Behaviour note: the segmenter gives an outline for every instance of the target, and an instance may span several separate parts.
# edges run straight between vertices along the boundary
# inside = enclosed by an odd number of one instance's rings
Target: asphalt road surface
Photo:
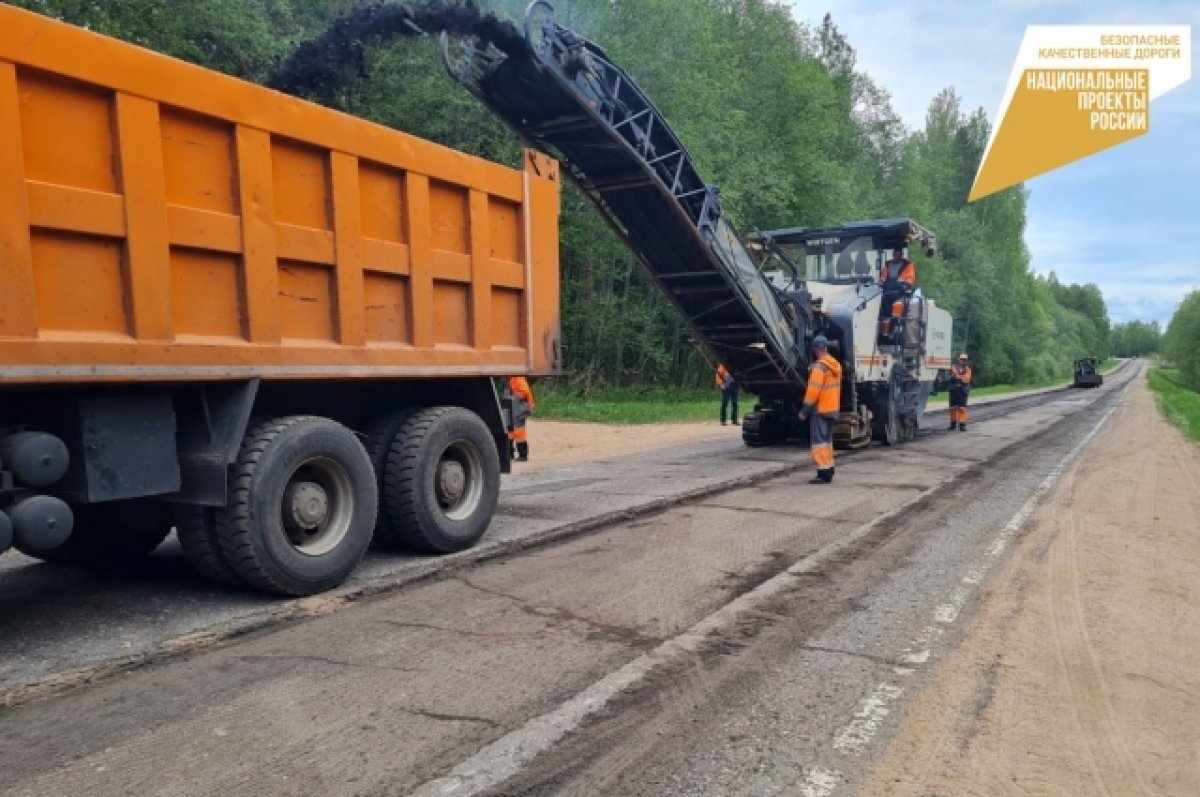
[[[945,415],[929,415],[931,431],[897,449],[870,449],[841,457],[834,486],[808,486],[807,452],[780,448],[749,450],[733,439],[681,446],[507,479],[500,518],[482,548],[462,557],[435,560],[376,555],[348,587],[331,597],[283,602],[218,590],[188,576],[169,545],[144,570],[118,578],[86,576],[10,559],[0,571],[0,701],[0,793],[27,795],[228,794],[312,795],[623,794],[800,794],[806,797],[853,793],[939,657],[953,646],[991,571],[1055,474],[1094,436],[1137,369],[1127,366],[1099,391],[1059,391],[977,410],[968,433],[939,431]]]

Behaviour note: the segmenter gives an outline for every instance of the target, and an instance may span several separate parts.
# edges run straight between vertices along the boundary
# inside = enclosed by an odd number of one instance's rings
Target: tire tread
[[[388,454],[384,483],[383,508],[389,515],[403,542],[410,547],[426,552],[443,554],[461,550],[463,546],[454,545],[433,535],[426,527],[422,513],[423,502],[429,498],[423,495],[418,479],[421,462],[425,453],[426,441],[437,425],[449,416],[465,413],[477,419],[469,410],[455,406],[437,406],[417,410],[407,420],[395,438]],[[496,470],[497,490],[499,474]]]
[[[230,469],[228,506],[214,513],[216,535],[226,562],[239,579],[248,585],[265,591],[290,595],[311,594],[326,587],[310,585],[278,575],[264,561],[264,557],[254,544],[253,538],[262,531],[252,523],[252,486],[263,456],[281,434],[306,424],[332,424],[357,441],[349,430],[332,420],[318,416],[294,415],[263,421],[252,427],[246,434],[237,460]]]

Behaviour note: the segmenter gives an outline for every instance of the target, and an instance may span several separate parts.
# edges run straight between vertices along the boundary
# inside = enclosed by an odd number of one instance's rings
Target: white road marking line
[[[828,797],[842,780],[842,776],[840,772],[817,766],[811,769],[800,789],[802,797]]]
[[[989,568],[982,563],[971,568],[963,578],[963,582],[973,586],[979,584],[987,574]]]
[[[860,703],[854,714],[854,718],[835,739],[833,745],[839,752],[857,754],[867,747],[873,739],[881,724],[890,712],[890,706],[904,691],[902,687],[885,682],[878,685],[872,693]]]

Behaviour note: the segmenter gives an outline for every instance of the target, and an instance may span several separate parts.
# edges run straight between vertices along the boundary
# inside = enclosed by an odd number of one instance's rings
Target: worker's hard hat
[[[959,360],[965,359],[969,359],[967,353],[964,352],[959,355]]]
[[[812,346],[815,348],[819,347],[823,348],[828,346],[828,341],[826,337],[822,335],[817,335],[812,342]]]

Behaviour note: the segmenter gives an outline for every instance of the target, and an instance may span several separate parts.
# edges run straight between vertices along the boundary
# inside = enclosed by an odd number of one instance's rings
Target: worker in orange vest
[[[513,459],[527,461],[529,457],[529,449],[526,424],[528,417],[532,414],[535,407],[535,399],[527,379],[522,376],[513,376],[508,379],[508,392],[514,398],[512,418],[512,428],[509,432],[511,450]]]
[[[914,264],[904,256],[903,248],[898,247],[893,250],[892,259],[885,263],[881,272],[880,281],[884,288],[885,292],[902,293],[910,293],[915,285],[916,279],[916,272]]]
[[[967,413],[967,404],[972,376],[968,355],[964,352],[959,355],[958,362],[950,368],[950,421],[949,430],[966,431]]]
[[[914,264],[904,256],[903,248],[897,247],[893,250],[892,259],[884,264],[880,274],[880,283],[883,289],[881,306],[882,334],[890,342],[894,342],[901,329],[901,319],[906,314],[908,299],[911,295],[916,281],[916,272]]]
[[[827,484],[832,481],[835,470],[833,443],[833,425],[840,411],[841,399],[842,366],[828,351],[828,340],[822,335],[818,335],[812,340],[813,361],[810,367],[804,402],[799,414],[800,420],[808,420],[811,455],[817,470],[817,476],[809,482],[816,484]]]
[[[734,379],[723,363],[718,363],[715,373],[715,386],[722,391],[722,398],[720,412],[720,419],[721,425],[726,425],[726,415],[727,409],[731,409],[730,417],[733,425],[739,425],[738,412],[739,387]]]

